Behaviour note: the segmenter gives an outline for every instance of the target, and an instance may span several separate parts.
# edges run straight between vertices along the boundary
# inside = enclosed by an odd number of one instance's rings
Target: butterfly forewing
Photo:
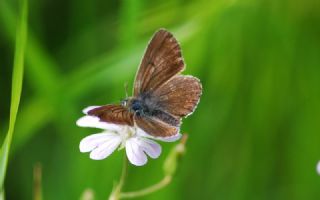
[[[109,105],[101,106],[88,111],[88,115],[96,116],[99,117],[100,121],[116,124],[133,126],[134,125],[133,120],[133,114],[128,111],[128,109],[120,105],[115,105],[111,104]]]
[[[184,69],[184,62],[181,53],[180,47],[177,41],[170,32],[162,29],[155,33],[147,48],[144,56],[142,60],[138,71],[136,75],[134,86],[134,96],[137,96],[142,93],[151,92],[159,87],[175,75],[180,72]]]
[[[200,81],[196,78],[191,76],[181,75],[177,75],[171,79],[163,85],[152,93],[157,97],[158,105],[165,111],[175,116],[179,117],[183,117],[188,115],[192,113],[196,107],[199,101],[202,91],[202,87]]]
[[[154,117],[148,117],[134,116],[134,120],[138,127],[139,127],[147,133],[153,136],[158,137],[164,137],[162,138],[173,136],[179,133],[179,127],[169,125],[169,124],[162,121]]]

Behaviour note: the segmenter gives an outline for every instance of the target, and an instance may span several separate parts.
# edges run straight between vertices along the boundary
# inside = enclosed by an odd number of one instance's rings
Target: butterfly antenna
[[[128,97],[128,84],[129,83],[125,82],[124,87],[126,96],[126,100]]]

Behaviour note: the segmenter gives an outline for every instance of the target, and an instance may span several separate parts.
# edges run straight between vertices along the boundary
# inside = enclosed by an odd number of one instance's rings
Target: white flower
[[[316,169],[318,174],[320,175],[320,161],[318,161]]]
[[[154,137],[146,133],[138,127],[134,126],[112,124],[110,123],[100,121],[98,117],[86,115],[78,120],[76,125],[83,127],[88,127],[99,128],[105,130],[101,133],[93,134],[88,136],[81,140],[80,145],[80,152],[90,152],[90,158],[95,160],[99,160],[103,159],[107,157],[111,154],[118,148],[119,150],[125,148],[127,157],[129,161],[133,164],[137,166],[141,166],[147,164],[147,155],[154,159],[159,157],[161,153],[161,146],[157,143],[150,139],[154,139],[169,142],[175,141],[181,138],[181,134],[179,133],[171,137],[166,138]],[[100,106],[90,106],[82,111],[87,114],[88,111]]]

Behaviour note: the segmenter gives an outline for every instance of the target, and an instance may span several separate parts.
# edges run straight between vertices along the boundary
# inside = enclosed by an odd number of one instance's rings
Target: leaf
[[[3,144],[1,148],[0,155],[0,184],[1,184],[0,188],[3,193],[3,187],[9,155],[12,138],[14,130],[15,123],[18,110],[22,88],[23,79],[24,63],[24,59],[25,49],[27,37],[27,0],[22,0],[22,6],[20,16],[18,23],[16,35],[16,41],[14,59],[12,81],[12,86],[11,101],[10,110],[9,129]]]

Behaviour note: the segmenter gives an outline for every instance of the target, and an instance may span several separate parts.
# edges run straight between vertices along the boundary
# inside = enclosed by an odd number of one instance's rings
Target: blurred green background
[[[184,74],[191,74],[200,78],[203,85],[203,94],[197,110],[192,116],[184,120],[182,131],[189,134],[186,153],[179,165],[179,169],[172,183],[164,189],[142,199],[291,199],[320,199],[320,177],[316,174],[315,167],[320,155],[320,1],[276,0],[235,0],[195,1],[187,0],[165,1],[130,0],[114,1],[51,1],[29,0],[29,29],[23,90],[13,142],[5,185],[7,200],[32,199],[33,181],[33,168],[36,163],[41,163],[43,172],[43,199],[78,199],[86,188],[91,188],[95,193],[96,199],[107,199],[115,182],[120,176],[123,151],[115,153],[103,161],[91,161],[88,154],[79,153],[79,143],[82,138],[99,130],[79,128],[74,123],[82,115],[81,110],[88,105],[101,105],[118,101],[125,96],[123,84],[127,81],[131,87],[140,60],[148,41],[156,30],[163,27],[172,32],[181,44],[187,68]],[[19,9],[18,1],[0,0],[0,38],[1,140],[5,137],[8,125],[16,20]],[[150,160],[145,167],[130,167],[125,191],[138,189],[156,182],[163,177],[162,164],[173,144],[161,143],[164,150],[159,160]]]

